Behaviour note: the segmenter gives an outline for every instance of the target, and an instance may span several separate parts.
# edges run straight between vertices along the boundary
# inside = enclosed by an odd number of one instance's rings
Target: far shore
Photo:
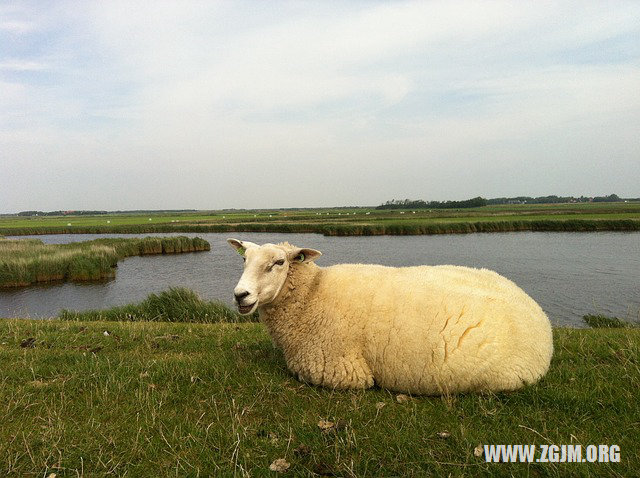
[[[0,235],[12,236],[52,234],[125,234],[235,232],[314,233],[333,236],[414,235],[528,231],[561,232],[640,231],[640,202],[621,203],[603,203],[515,205],[488,206],[463,209],[432,209],[381,210],[373,208],[342,208],[324,209],[232,211],[157,213],[45,216],[5,216],[0,218]]]

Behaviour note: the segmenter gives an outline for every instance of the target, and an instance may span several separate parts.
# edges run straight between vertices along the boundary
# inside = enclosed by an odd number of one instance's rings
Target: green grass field
[[[315,232],[329,235],[386,234],[422,234],[527,230],[640,230],[640,203],[636,202],[622,203],[592,203],[537,205],[504,205],[465,209],[401,210],[377,210],[373,208],[363,208],[250,211],[227,211],[169,214],[74,216],[50,217],[0,217],[0,234],[13,235],[52,233],[138,233],[161,232],[225,232],[240,231],[271,232]]]
[[[4,476],[105,476],[276,476],[268,467],[280,457],[290,464],[287,476],[598,476],[635,477],[640,466],[640,400],[640,329],[554,329],[555,353],[549,374],[539,384],[513,393],[443,397],[414,397],[400,403],[394,393],[378,389],[363,391],[334,391],[301,384],[288,373],[281,355],[272,345],[261,324],[207,324],[147,322],[97,322],[18,320],[0,320],[0,473]],[[488,463],[473,450],[484,444],[542,444],[619,445],[620,463]]]

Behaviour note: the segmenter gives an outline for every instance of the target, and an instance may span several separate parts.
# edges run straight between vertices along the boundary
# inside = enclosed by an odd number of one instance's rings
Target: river
[[[62,308],[79,310],[104,308],[139,301],[151,293],[178,286],[194,289],[204,298],[232,303],[232,291],[242,272],[242,260],[226,243],[226,237],[233,236],[258,243],[288,241],[295,245],[317,249],[324,253],[317,262],[321,267],[341,263],[375,263],[392,266],[452,264],[493,269],[517,283],[542,306],[554,325],[581,327],[583,314],[600,313],[633,320],[640,319],[640,232],[558,233],[520,232],[455,235],[328,237],[315,234],[237,233],[183,234],[202,237],[211,243],[211,251],[205,252],[159,256],[130,257],[119,262],[115,280],[98,283],[56,283],[0,291],[0,317],[25,317],[40,318],[56,316]],[[65,243],[108,236],[82,234],[30,236],[46,243]],[[115,237],[138,237],[156,234],[133,235],[123,234]]]

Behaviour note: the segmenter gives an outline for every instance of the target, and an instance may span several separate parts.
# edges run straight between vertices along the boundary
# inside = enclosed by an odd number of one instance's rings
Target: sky
[[[640,197],[640,1],[523,2],[381,1],[154,1],[0,2],[0,214],[29,210],[96,210],[260,208],[377,205],[391,199],[457,200],[480,196],[609,195]]]

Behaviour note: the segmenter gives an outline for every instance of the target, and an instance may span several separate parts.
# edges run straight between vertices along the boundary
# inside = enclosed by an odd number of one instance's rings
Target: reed
[[[461,222],[413,222],[405,221],[391,222],[376,224],[329,224],[322,226],[322,234],[330,236],[409,235],[460,234],[482,232],[505,232],[528,231],[563,232],[623,231],[640,231],[640,221],[634,220],[598,220],[576,219],[574,220],[529,220]]]
[[[45,244],[36,239],[18,240],[0,239],[0,288],[26,286],[36,283],[62,280],[83,281],[95,281],[114,277],[117,262],[123,258],[136,255],[159,254],[205,251],[210,249],[209,243],[201,238],[178,237],[110,238],[66,244]]]
[[[508,219],[467,217],[410,219],[392,219],[387,217],[364,223],[362,218],[355,219],[328,219],[312,223],[308,218],[301,220],[290,218],[276,222],[266,220],[262,222],[246,219],[241,222],[233,223],[152,224],[133,224],[110,226],[46,226],[6,227],[0,228],[3,234],[16,236],[25,235],[56,234],[99,234],[103,233],[116,234],[175,233],[242,232],[317,233],[329,236],[407,235],[459,234],[481,232],[504,232],[527,231],[565,232],[623,231],[640,231],[640,220],[619,218],[605,219],[595,219],[584,215],[580,218],[570,219],[563,218],[541,219],[531,216],[526,216],[521,219]]]
[[[152,294],[140,303],[114,307],[102,310],[74,311],[63,309],[57,318],[64,320],[85,321],[122,321],[126,322],[135,321],[177,322],[209,323],[230,322],[234,323],[243,322],[257,322],[257,313],[250,316],[242,316],[220,301],[207,301],[200,298],[196,292],[185,288],[171,288],[158,294]]]
[[[583,321],[592,328],[619,328],[636,327],[640,326],[639,322],[628,322],[617,317],[611,317],[600,314],[594,315],[591,314],[583,316]]]

